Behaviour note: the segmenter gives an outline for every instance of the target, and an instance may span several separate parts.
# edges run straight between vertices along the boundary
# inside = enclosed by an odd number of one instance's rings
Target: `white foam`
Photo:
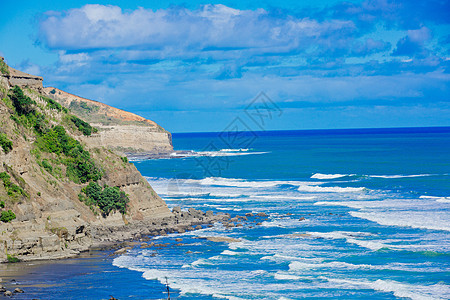
[[[419,174],[415,175],[368,175],[368,177],[375,178],[393,179],[403,178],[407,178],[422,177],[434,176],[434,174]]]
[[[250,150],[248,149],[222,149],[219,151],[224,152],[246,152]]]
[[[352,232],[334,231],[332,232],[308,232],[308,234],[312,236],[330,239],[345,239],[347,243],[351,243],[375,251],[379,250],[383,248],[399,248],[399,246],[394,245],[390,245],[374,240],[368,240],[358,239],[354,237],[363,237],[372,236],[372,233],[360,232]]]
[[[359,212],[351,211],[350,214],[355,217],[372,221],[382,225],[388,226],[409,227],[423,229],[450,231],[450,219],[448,216],[448,212],[442,211],[433,211],[432,213],[425,211],[405,211],[399,212],[395,211],[371,212]]]
[[[190,179],[185,181],[187,183],[191,183],[210,186],[223,186],[232,187],[255,188],[264,188],[273,187],[281,185],[286,185],[303,186],[314,185],[312,186],[318,185],[323,183],[321,182],[316,182],[294,181],[284,181],[280,180],[272,181],[251,181],[242,179],[234,178],[210,177],[199,180],[194,180]]]
[[[299,280],[301,277],[295,275],[287,274],[279,272],[278,272],[274,274],[274,278],[278,280]]]
[[[446,203],[450,203],[450,197],[444,197],[428,196],[420,196],[420,198],[425,199],[431,199],[437,201],[435,202]]]
[[[356,174],[325,174],[317,173],[313,175],[309,178],[319,179],[322,180],[333,179],[340,178],[348,176],[353,176]]]
[[[415,300],[447,299],[447,297],[450,293],[450,289],[448,285],[441,284],[429,285],[428,286],[422,285],[415,285],[397,282],[397,281],[388,280],[364,281],[352,279],[353,280],[320,277],[338,285],[343,285],[347,287],[358,287],[362,289],[366,289],[369,288],[374,290],[393,293],[394,296],[402,298],[409,298]]]
[[[228,250],[223,250],[225,251],[221,252],[221,255],[225,255],[234,256],[240,255],[241,253]]]
[[[316,186],[306,185],[302,185],[300,186],[299,186],[298,190],[302,192],[323,193],[349,193],[360,192],[366,190],[366,188],[362,187],[326,187]]]

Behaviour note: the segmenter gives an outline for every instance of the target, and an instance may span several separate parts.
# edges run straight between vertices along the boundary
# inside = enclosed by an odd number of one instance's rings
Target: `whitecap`
[[[391,292],[395,296],[401,298],[409,298],[415,300],[427,300],[446,299],[450,293],[450,289],[448,285],[441,284],[427,285],[420,285],[401,283],[396,281],[388,280],[365,281],[352,279],[339,279],[319,277],[335,284],[343,285],[346,287],[358,287],[362,289],[366,289],[368,288],[379,291],[386,292]]]
[[[362,187],[326,187],[316,186],[306,185],[302,185],[300,186],[299,186],[298,190],[302,192],[323,193],[349,193],[360,192],[366,190],[366,188]]]
[[[310,178],[318,179],[322,180],[333,179],[340,178],[348,176],[353,176],[356,174],[328,174],[314,173]]]

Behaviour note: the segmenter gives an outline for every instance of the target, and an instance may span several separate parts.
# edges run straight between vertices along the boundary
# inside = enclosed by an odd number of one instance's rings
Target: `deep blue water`
[[[74,294],[86,295],[86,290],[76,290],[106,280],[110,287],[89,292],[98,299],[106,298],[106,291],[118,298],[164,299],[163,284],[167,278],[175,299],[299,299],[303,298],[372,299],[449,299],[450,293],[450,128],[408,128],[403,129],[379,129],[229,133],[208,133],[174,134],[173,140],[176,150],[192,150],[191,157],[140,161],[133,162],[169,206],[192,207],[237,215],[264,212],[270,216],[240,221],[243,227],[225,228],[220,224],[197,231],[158,238],[162,243],[169,242],[172,246],[161,249],[132,249],[128,254],[113,259],[105,256],[91,261],[88,275],[67,276],[62,280],[61,295],[44,299],[55,299]],[[233,243],[215,243],[198,237],[221,236],[240,239]],[[36,293],[46,293],[46,288],[33,288]],[[183,238],[182,245],[176,245],[175,238]]]

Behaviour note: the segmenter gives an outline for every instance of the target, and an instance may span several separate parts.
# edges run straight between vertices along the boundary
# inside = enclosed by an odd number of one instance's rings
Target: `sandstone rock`
[[[249,217],[253,217],[255,215],[252,213],[246,213],[245,216]]]
[[[5,293],[4,291],[4,296],[10,297],[14,294],[10,291],[6,291]]]
[[[14,293],[24,293],[24,291],[22,289],[18,288],[17,287],[14,291]]]
[[[185,253],[188,254],[192,254],[193,252],[189,250]]]
[[[202,227],[201,225],[197,225],[195,228],[195,230],[199,230],[203,228]]]
[[[132,249],[129,247],[126,247],[122,248],[114,252],[114,255],[119,255],[123,254],[127,252],[127,250]]]
[[[268,215],[267,214],[263,212],[260,212],[256,214],[258,217],[267,217]]]
[[[259,222],[255,224],[258,226],[263,225],[261,224],[263,223]]]
[[[172,209],[172,213],[176,214],[180,214],[181,212],[181,207],[177,206],[176,206]]]
[[[184,239],[180,238],[176,238],[175,240],[176,242],[180,242]]]
[[[303,218],[305,217],[301,217],[299,220],[299,221],[303,221],[307,219]]]

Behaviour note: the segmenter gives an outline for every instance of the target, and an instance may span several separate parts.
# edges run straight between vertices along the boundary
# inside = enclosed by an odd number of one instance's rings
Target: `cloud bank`
[[[171,111],[239,109],[262,89],[267,92],[286,109],[304,107],[374,107],[379,104],[390,106],[426,106],[432,103],[449,103],[449,63],[448,12],[449,4],[445,1],[432,0],[412,6],[410,1],[375,0],[356,3],[343,2],[324,7],[293,10],[277,8],[234,8],[220,4],[208,4],[192,9],[181,6],[173,6],[163,9],[139,8],[132,10],[124,10],[117,6],[91,4],[63,11],[47,12],[41,19],[39,25],[38,42],[51,51],[57,52],[59,59],[55,66],[47,69],[49,81],[73,92],[120,106],[126,109]],[[129,88],[134,90],[133,101],[125,100]]]

